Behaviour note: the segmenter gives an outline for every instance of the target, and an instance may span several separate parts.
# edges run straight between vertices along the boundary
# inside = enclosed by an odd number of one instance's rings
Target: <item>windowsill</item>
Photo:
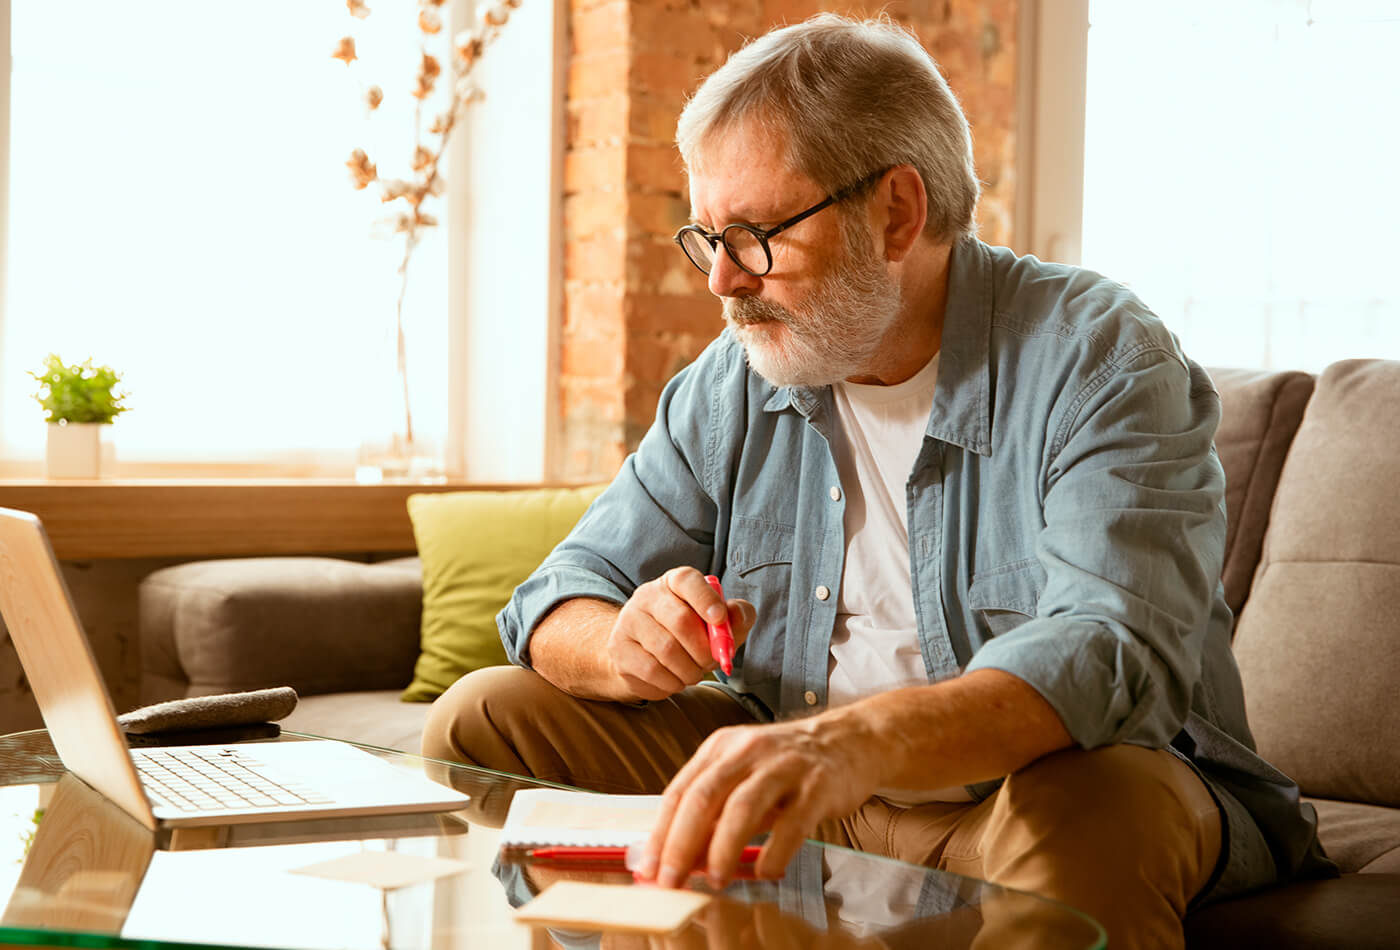
[[[405,502],[410,493],[518,488],[527,486],[448,483],[389,482],[362,485],[349,479],[221,478],[64,480],[0,479],[0,506],[33,512],[42,519],[59,560],[158,557],[236,556],[413,552],[415,544]]]

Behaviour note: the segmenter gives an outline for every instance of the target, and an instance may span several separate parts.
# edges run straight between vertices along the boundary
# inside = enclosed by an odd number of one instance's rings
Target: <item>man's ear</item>
[[[892,262],[902,261],[911,251],[923,231],[927,218],[927,196],[921,176],[912,165],[902,164],[895,167],[885,174],[877,186],[874,199],[884,221],[884,251],[886,259]]]

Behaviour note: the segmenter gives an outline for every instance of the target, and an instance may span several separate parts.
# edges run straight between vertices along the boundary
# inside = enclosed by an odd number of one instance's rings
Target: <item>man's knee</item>
[[[1008,777],[995,799],[982,840],[983,876],[994,882],[1056,898],[1091,914],[1106,928],[1111,946],[1182,947],[1181,918],[1190,902],[1207,885],[1221,850],[1221,818],[1210,791],[1192,769],[1169,751],[1119,745],[1090,750],[1072,749],[1048,755]]]
[[[433,703],[426,720],[422,740],[422,754],[427,757],[455,761],[492,768],[501,768],[501,763],[492,764],[492,750],[502,734],[509,735],[528,712],[540,710],[542,706],[563,694],[535,672],[515,666],[492,666],[470,672],[459,679]]]
[[[1045,812],[1050,819],[1071,811],[1104,823],[1119,818],[1141,821],[1146,816],[1192,815],[1203,811],[1214,812],[1214,802],[1201,779],[1171,752],[1132,745],[1120,744],[1088,750],[1071,748],[1047,755],[1008,777],[1001,792],[1014,812],[1029,814]]]
[[[1219,809],[1204,783],[1191,768],[1168,751],[1117,744],[1092,750],[1068,749],[1046,756],[1005,779],[984,844],[987,865],[1004,867],[1025,863],[1029,851],[1052,865],[1068,862],[1081,868],[1094,865],[1111,874],[1114,865],[1134,868],[1166,885],[1178,914],[1209,878],[1219,854],[1221,831]]]

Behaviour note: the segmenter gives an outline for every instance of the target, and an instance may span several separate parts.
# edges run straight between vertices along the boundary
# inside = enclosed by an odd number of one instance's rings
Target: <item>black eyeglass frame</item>
[[[772,270],[773,260],[769,239],[827,208],[851,197],[878,179],[890,169],[885,168],[874,172],[855,183],[832,194],[816,204],[768,229],[763,229],[743,223],[734,223],[727,225],[719,231],[710,231],[697,224],[686,225],[677,231],[673,239],[691,263],[704,274],[709,275],[713,265],[714,254],[708,267],[696,259],[687,248],[683,237],[687,232],[694,233],[704,239],[715,253],[722,243],[726,253],[734,264],[746,273],[756,277],[766,276]],[[736,229],[752,235],[764,252],[766,262],[762,271],[757,271],[746,266],[729,244],[726,235]]]

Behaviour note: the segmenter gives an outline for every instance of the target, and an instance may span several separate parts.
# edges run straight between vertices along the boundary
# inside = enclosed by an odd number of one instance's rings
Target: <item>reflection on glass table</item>
[[[469,808],[443,815],[316,820],[153,834],[62,768],[42,730],[0,738],[0,943],[112,947],[195,945],[291,948],[585,948],[785,948],[812,950],[831,948],[980,947],[1103,947],[1103,932],[1092,920],[1062,905],[974,880],[815,842],[806,843],[780,881],[739,880],[714,893],[697,880],[691,885],[713,897],[682,929],[662,936],[528,926],[513,919],[513,910],[559,879],[584,880],[633,887],[641,901],[648,891],[623,870],[563,870],[507,854],[499,849],[499,830],[514,792],[546,783],[370,747],[370,751],[403,768],[419,770],[472,796]]]

